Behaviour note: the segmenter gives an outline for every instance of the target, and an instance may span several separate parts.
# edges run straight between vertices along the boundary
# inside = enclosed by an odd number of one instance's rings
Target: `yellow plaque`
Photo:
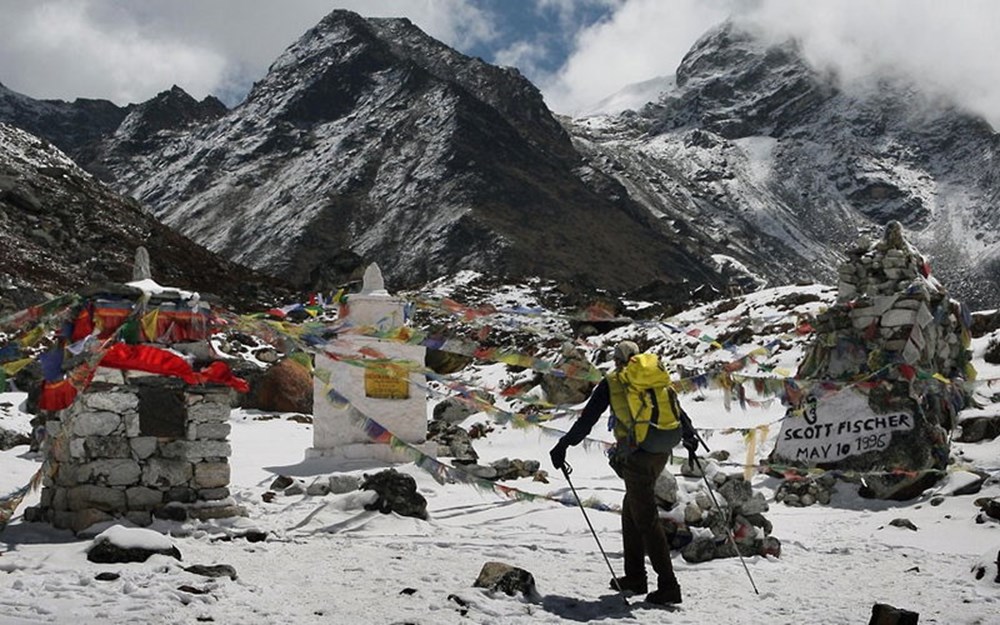
[[[387,399],[409,399],[409,385],[408,374],[404,371],[396,372],[392,370],[368,368],[364,374],[365,397]]]

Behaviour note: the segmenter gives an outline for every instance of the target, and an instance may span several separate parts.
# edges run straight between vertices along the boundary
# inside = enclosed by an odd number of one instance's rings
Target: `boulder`
[[[987,552],[980,560],[977,564],[973,565],[972,570],[973,575],[976,580],[984,581],[994,584],[1000,584],[1000,549]]]
[[[427,349],[425,356],[425,365],[434,372],[443,375],[451,374],[460,371],[470,364],[474,359],[470,356],[434,349]]]
[[[472,464],[478,460],[478,455],[472,447],[470,436],[466,430],[443,419],[434,419],[428,425],[428,431],[427,440],[437,442],[439,446],[438,457],[453,457],[459,464]]]
[[[499,562],[487,562],[483,566],[479,575],[473,584],[474,587],[486,588],[492,591],[500,591],[510,596],[520,593],[529,599],[537,597],[534,578],[531,573],[523,569]]]
[[[394,469],[388,469],[372,475],[365,474],[360,489],[365,490],[374,490],[379,497],[369,504],[364,505],[366,510],[378,510],[385,514],[394,512],[402,516],[407,516],[427,520],[427,500],[417,491],[415,479],[411,476],[400,473]]]
[[[228,577],[232,580],[237,580],[237,574],[233,566],[223,564],[216,565],[194,565],[184,568],[188,572],[198,575],[211,578]]]
[[[535,460],[526,460],[502,458],[491,463],[490,466],[496,470],[496,480],[513,480],[528,477],[534,477],[540,468],[540,463]]]
[[[975,500],[974,504],[981,509],[981,515],[995,520],[1000,521],[1000,499],[996,498],[988,498],[984,497]]]
[[[313,382],[311,374],[304,366],[292,359],[286,358],[267,369],[256,382],[251,391],[254,406],[244,406],[266,411],[285,412],[292,412],[311,414],[313,409]]]
[[[918,625],[919,614],[908,610],[901,609],[885,604],[876,603],[873,606],[869,625]]]
[[[678,487],[676,478],[671,471],[665,470],[658,477],[654,486],[654,492],[658,505],[668,510],[673,508],[678,503]]]
[[[333,494],[342,494],[358,490],[362,481],[358,476],[347,474],[335,474],[328,477],[329,491]]]
[[[10,430],[0,427],[0,451],[5,451],[17,446],[26,445],[31,445],[32,439],[26,434]]]
[[[92,562],[103,563],[143,562],[156,553],[181,560],[181,554],[175,545],[166,537],[152,530],[129,528],[125,528],[121,526],[114,526],[95,537],[87,552],[87,559]]]
[[[959,442],[971,443],[992,440],[1000,436],[1000,416],[984,417],[972,417],[959,421],[959,427],[960,431],[955,440]]]
[[[479,411],[468,402],[456,397],[447,397],[436,404],[433,409],[433,421],[439,420],[449,424],[456,424],[460,423],[470,416]],[[488,398],[484,398],[488,402]]]

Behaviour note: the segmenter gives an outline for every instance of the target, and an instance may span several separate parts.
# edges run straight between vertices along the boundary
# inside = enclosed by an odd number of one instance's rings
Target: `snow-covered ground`
[[[633,599],[628,607],[608,586],[610,574],[580,508],[545,499],[520,500],[464,483],[440,484],[413,463],[396,467],[413,476],[428,502],[428,521],[364,511],[369,491],[324,496],[279,495],[268,504],[262,497],[278,474],[310,481],[344,471],[329,460],[305,460],[304,451],[312,445],[312,427],[288,417],[233,410],[231,492],[249,516],[233,520],[154,524],[181,552],[183,561],[159,555],[135,564],[93,564],[85,558],[92,539],[16,518],[0,535],[0,623],[316,623],[525,624],[597,621],[696,624],[713,623],[842,625],[867,623],[875,602],[919,612],[921,623],[984,625],[1000,622],[1000,584],[995,581],[1000,535],[1000,521],[976,522],[978,497],[1000,497],[1000,441],[952,445],[952,456],[993,476],[979,494],[951,496],[952,478],[910,502],[861,500],[850,485],[841,482],[831,504],[794,508],[772,501],[778,480],[754,474],[752,485],[772,502],[765,514],[782,546],[781,557],[750,557],[745,560],[759,595],[738,558],[690,564],[675,551],[674,565],[685,596],[681,607],[667,611]],[[497,424],[486,438],[473,441],[482,465],[504,457],[539,460],[549,472],[548,483],[526,479],[501,483],[528,493],[565,497],[570,489],[564,477],[549,466],[548,451],[574,418],[566,415],[549,423],[550,429]],[[729,451],[735,466],[747,460],[747,446],[740,430],[779,420],[785,411],[779,402],[726,411],[719,391],[684,395],[681,400],[713,449]],[[600,445],[583,445],[569,449],[573,483],[582,498],[619,505],[624,487],[608,468]],[[532,572],[540,597],[534,601],[472,587],[483,564],[498,560]],[[0,493],[24,485],[41,461],[22,447],[0,453]],[[616,572],[621,575],[620,516],[589,507],[586,512]],[[238,579],[201,577],[183,569],[194,564],[234,566]],[[27,422],[17,408],[25,395],[6,392],[0,400],[11,405],[1,413],[5,425]],[[995,377],[999,373],[982,361],[983,338],[973,344],[982,377]],[[750,460],[765,458],[779,430],[775,425]],[[479,371],[484,385],[499,385],[503,366]],[[785,350],[774,365],[794,367],[794,350]],[[253,529],[268,533],[266,541],[252,542],[241,536]],[[492,421],[489,414],[468,416],[464,426]],[[102,571],[121,574],[114,582],[94,579]],[[987,576],[977,581],[972,569],[985,563]],[[908,519],[917,530],[889,524],[896,519]],[[681,487],[695,487],[698,480],[678,476]],[[929,503],[935,494],[945,495],[937,506]],[[21,507],[37,504],[36,492]],[[757,310],[764,318],[777,311]],[[696,325],[694,312],[685,328]],[[596,427],[594,437],[608,437]]]

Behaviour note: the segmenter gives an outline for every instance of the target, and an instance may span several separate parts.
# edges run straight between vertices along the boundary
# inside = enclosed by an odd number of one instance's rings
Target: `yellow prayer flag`
[[[974,366],[970,362],[965,364],[965,376],[967,380],[971,381],[976,379],[978,374]]]
[[[751,479],[756,461],[755,461],[757,441],[756,437],[757,431],[756,429],[751,429],[744,435],[744,439],[747,445],[747,451],[744,469],[744,479],[748,481]]]
[[[27,347],[34,345],[44,336],[45,330],[44,326],[40,325],[34,328],[23,336],[19,341],[22,346]]]
[[[158,337],[157,329],[158,325],[158,321],[159,309],[153,309],[141,318],[141,323],[144,334],[149,341],[156,341]]]
[[[5,363],[2,366],[4,373],[9,376],[16,375],[21,370],[33,362],[34,358],[27,358]]]

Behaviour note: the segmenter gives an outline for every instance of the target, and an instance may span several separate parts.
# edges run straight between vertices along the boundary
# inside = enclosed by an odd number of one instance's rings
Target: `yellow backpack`
[[[618,415],[618,418],[630,433],[629,437],[635,445],[640,445],[648,438],[650,427],[660,430],[675,430],[680,427],[675,396],[670,392],[671,382],[669,374],[661,365],[658,355],[650,353],[641,353],[632,357],[624,368],[618,371],[616,375],[623,389],[629,415]],[[630,417],[631,423],[624,422]]]

